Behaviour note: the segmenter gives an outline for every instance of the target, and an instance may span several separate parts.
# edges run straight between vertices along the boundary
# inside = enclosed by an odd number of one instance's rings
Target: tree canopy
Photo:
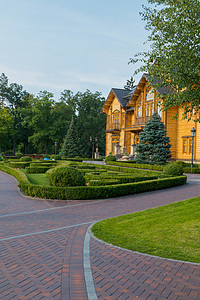
[[[171,93],[160,95],[163,99],[163,108],[167,109],[178,105],[182,105],[185,113],[185,117],[191,115],[187,113],[195,110],[198,122],[200,119],[200,36],[200,4],[199,0],[148,0],[149,7],[143,6],[142,18],[146,23],[146,29],[150,32],[147,43],[151,44],[149,50],[142,53],[137,53],[134,58],[130,59],[130,63],[141,62],[141,67],[136,70],[135,75],[139,72],[148,72],[152,77],[152,81],[155,81],[155,75],[157,79],[155,86],[171,86]]]
[[[76,155],[91,157],[91,146],[90,136],[98,138],[99,150],[100,154],[104,156],[105,146],[105,128],[106,116],[100,112],[105,100],[98,91],[93,93],[87,89],[84,93],[78,92],[74,95],[72,91],[65,89],[61,94],[60,99],[56,101],[53,94],[47,91],[40,91],[36,96],[31,94],[24,90],[22,85],[15,83],[8,84],[8,79],[4,73],[0,77],[0,103],[2,104],[0,110],[0,151],[11,153],[19,152],[26,153],[48,153],[50,154],[55,152],[55,141],[58,145],[56,150],[60,151],[63,145],[65,136],[68,131],[72,118],[74,121],[73,126],[75,131],[77,132],[77,136]]]

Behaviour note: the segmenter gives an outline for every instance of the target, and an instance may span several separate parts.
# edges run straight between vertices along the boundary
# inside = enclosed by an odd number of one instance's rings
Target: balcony
[[[135,124],[131,126],[138,125],[142,125],[146,123],[151,117],[152,116],[143,116],[141,117],[136,117],[135,120]]]
[[[120,128],[120,124],[118,123],[107,123],[106,130],[106,132],[119,132]]]

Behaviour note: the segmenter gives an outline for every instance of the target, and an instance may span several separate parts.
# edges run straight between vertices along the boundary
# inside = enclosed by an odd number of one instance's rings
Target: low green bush
[[[188,167],[184,167],[183,170],[184,173],[199,174],[200,174],[200,168],[193,167],[195,168]]]
[[[156,190],[173,187],[185,184],[187,180],[187,176],[169,177],[169,178],[149,180],[144,182],[137,182],[133,183],[121,184],[102,186],[85,186],[67,187],[41,186],[31,184],[28,180],[25,174],[23,174],[20,170],[16,170],[12,168],[0,164],[0,170],[8,173],[16,177],[19,182],[19,186],[21,190],[27,195],[34,197],[38,197],[48,199],[73,200],[78,200],[95,199],[115,197],[129,195],[144,192]]]
[[[30,196],[35,197],[39,197],[48,199],[73,200],[78,200],[95,199],[115,197],[128,195],[150,191],[167,188],[178,186],[186,183],[187,177],[185,176],[175,177],[171,178],[155,180],[150,180],[146,182],[141,182],[124,184],[105,186],[89,186],[67,187],[63,188],[59,187],[49,187],[27,184],[23,182],[19,185],[22,191]]]
[[[22,153],[16,153],[15,155],[16,159],[19,159],[24,156],[23,155]]]
[[[105,169],[114,171],[118,171],[126,173],[130,173],[140,175],[138,174],[143,175],[150,175],[155,176],[153,175],[157,176],[159,173],[160,172],[149,170],[144,170],[140,169],[140,170],[135,168],[131,168],[118,166],[112,166],[108,165],[110,166],[104,165],[96,165],[96,169]]]
[[[44,173],[52,167],[50,166],[29,166],[31,167],[27,167],[25,168],[26,172],[31,174]]]
[[[117,162],[109,161],[108,163],[109,165],[113,165],[125,167],[140,169],[154,170],[161,171],[163,170],[164,166],[158,165],[142,164],[137,164],[134,162],[133,161],[121,162],[115,161]]]
[[[54,154],[50,156],[50,159],[53,160],[61,160],[61,156],[60,155],[56,155]]]
[[[33,162],[29,164],[31,165],[29,166],[33,167],[37,167],[42,166],[42,167],[49,166],[47,167],[56,166],[57,165],[56,161],[54,164],[54,162],[48,163],[44,162],[46,163],[41,162],[43,163],[37,162]]]
[[[55,168],[50,174],[49,181],[50,179],[50,185],[52,185],[58,187],[80,186],[84,186],[86,183],[84,175],[79,170],[68,167],[61,167],[59,168]]]
[[[79,157],[72,158],[68,158],[63,156],[62,159],[63,160],[77,162],[82,162],[83,160],[83,158]]]
[[[24,169],[30,165],[30,162],[10,162],[6,163],[6,165],[12,168],[15,168]]]
[[[163,173],[167,175],[169,175],[178,176],[183,174],[183,167],[180,165],[176,163],[171,163],[167,165],[166,165],[163,170]]]
[[[89,186],[102,186],[109,185],[120,184],[120,180],[105,180],[107,181],[103,180],[90,180],[88,183]]]
[[[73,167],[76,167],[78,169],[85,169],[90,170],[88,169],[93,169],[93,170],[97,168],[93,165],[76,165]]]
[[[105,161],[107,163],[111,162],[112,161],[116,161],[116,157],[110,154],[111,155],[106,156]]]
[[[22,156],[20,159],[20,161],[25,162],[33,161],[32,160],[32,158],[28,156]]]

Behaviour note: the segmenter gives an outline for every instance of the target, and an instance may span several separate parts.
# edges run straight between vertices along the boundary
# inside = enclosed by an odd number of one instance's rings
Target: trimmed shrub
[[[31,168],[32,167],[40,167],[38,166],[42,167],[49,166],[47,167],[56,166],[57,165],[56,161],[54,164],[54,162],[48,163],[47,164],[45,160],[44,163],[38,162],[36,162],[30,163]]]
[[[116,161],[116,157],[110,154],[111,155],[106,156],[105,161],[106,163],[112,161]]]
[[[200,168],[195,168],[197,167],[193,168],[189,167],[184,167],[183,170],[184,173],[196,174],[200,174]]]
[[[19,159],[24,156],[23,155],[22,153],[16,153],[15,155],[16,159]]]
[[[27,167],[25,168],[26,172],[31,174],[44,173],[52,167],[50,166],[29,166],[31,167]]]
[[[24,156],[20,158],[20,161],[25,162],[32,161],[31,157],[27,156]]]
[[[84,175],[79,170],[67,167],[59,167],[61,168],[57,168],[52,171],[49,178],[50,180],[50,185],[52,185],[58,187],[80,186],[84,186],[86,183]]]
[[[24,169],[30,165],[30,162],[10,162],[6,163],[6,165],[12,168],[15,168]]]
[[[88,182],[89,186],[102,186],[109,185],[120,184],[120,181],[116,179],[117,180],[105,180],[107,181],[103,180],[91,180]]]
[[[49,199],[72,200],[79,199],[83,200],[90,199],[94,199],[107,198],[121,196],[129,195],[138,193],[168,188],[185,184],[187,180],[187,176],[183,176],[175,177],[153,180],[149,180],[145,182],[141,182],[124,184],[107,186],[88,186],[68,187],[60,188],[62,187],[40,186],[31,184],[28,180],[25,174],[24,174],[18,170],[13,169],[0,164],[0,170],[1,170],[16,177],[19,182],[19,186],[22,191],[27,195],[33,197],[37,197]],[[79,171],[72,169],[75,171]]]
[[[163,170],[163,173],[167,175],[169,175],[178,176],[183,174],[183,167],[180,165],[176,163],[172,163],[167,165],[166,165]]]
[[[60,155],[56,155],[54,154],[50,156],[50,159],[53,160],[61,160],[61,156]]]
[[[108,163],[110,164],[108,165],[113,165],[125,167],[140,169],[145,169],[161,171],[163,170],[164,166],[158,165],[142,164],[136,164],[136,163],[132,161],[122,162],[117,162],[119,161],[113,162],[112,161]]]

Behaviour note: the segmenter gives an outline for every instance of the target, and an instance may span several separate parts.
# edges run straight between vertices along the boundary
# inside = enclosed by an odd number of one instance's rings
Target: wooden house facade
[[[143,74],[141,79],[133,91],[130,91],[123,89],[112,88],[102,110],[107,115],[106,136],[106,156],[110,153],[114,154],[114,147],[118,142],[121,147],[122,153],[126,152],[130,154],[131,149],[130,148],[131,144],[139,142],[139,135],[146,123],[154,112],[158,113],[166,127],[167,135],[170,139],[172,159],[187,161],[191,161],[191,130],[194,126],[196,133],[194,140],[194,161],[200,162],[200,123],[194,121],[196,117],[194,111],[190,121],[183,119],[183,108],[178,106],[170,109],[166,111],[162,111],[159,105],[162,101],[159,97],[159,94],[170,92],[169,88],[163,87],[157,90],[150,82],[148,74]],[[177,114],[178,118],[176,119],[172,118]]]

